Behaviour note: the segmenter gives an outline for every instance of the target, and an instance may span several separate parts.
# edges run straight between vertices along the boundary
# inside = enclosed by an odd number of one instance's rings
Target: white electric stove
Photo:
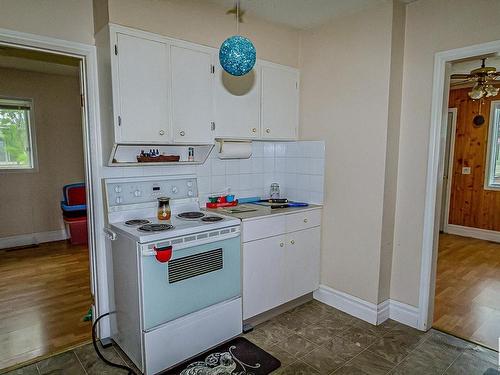
[[[105,230],[112,243],[114,289],[116,314],[112,314],[112,337],[144,374],[155,374],[241,333],[242,325],[241,298],[241,266],[240,223],[237,219],[200,210],[197,194],[197,176],[182,176],[106,179],[105,183],[108,224]],[[172,213],[170,221],[156,219],[157,197],[169,196]]]

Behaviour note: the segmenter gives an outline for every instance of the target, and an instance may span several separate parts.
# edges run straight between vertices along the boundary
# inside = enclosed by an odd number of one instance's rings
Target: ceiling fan
[[[489,67],[485,66],[486,57],[482,59],[481,67],[474,69],[469,74],[452,74],[450,79],[459,79],[464,81],[458,83],[460,84],[470,82],[475,82],[474,86],[468,94],[471,99],[476,100],[482,99],[484,97],[491,97],[495,96],[500,92],[500,88],[493,85],[494,81],[500,76],[500,72],[497,72],[495,67]]]

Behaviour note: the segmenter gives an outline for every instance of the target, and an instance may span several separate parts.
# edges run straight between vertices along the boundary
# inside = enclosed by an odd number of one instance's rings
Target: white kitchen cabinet
[[[296,139],[298,131],[299,81],[298,71],[294,69],[286,67],[262,65],[262,83],[261,130],[263,139]]]
[[[169,53],[168,46],[163,43],[117,32],[116,39],[114,66],[113,102],[115,110],[115,139],[117,143],[164,143],[171,140],[170,127],[170,105],[168,76],[169,70]]]
[[[244,266],[243,279],[243,320],[278,306],[285,302],[285,296],[282,292],[285,288],[285,261],[284,257],[285,243],[285,236],[281,235],[263,239],[243,244],[243,262]]]
[[[224,71],[220,64],[216,62],[215,67],[215,119],[216,135],[221,138],[254,139],[260,138],[261,133],[260,128],[260,98],[261,94],[260,89],[261,85],[260,78],[260,69],[257,65],[246,75],[239,77],[233,76]]]
[[[320,227],[321,209],[305,210],[293,213],[257,218],[250,220],[243,220],[242,226],[243,256],[243,320],[248,319],[313,291],[319,287],[320,267]]]
[[[212,128],[213,114],[213,89],[212,56],[209,52],[182,46],[172,45],[171,54],[172,116],[173,140],[177,143],[201,143],[212,143],[214,137]]]
[[[259,60],[251,72],[241,77],[231,76],[223,70],[218,61],[218,50],[204,46],[118,25],[110,25],[95,34],[98,59],[101,123],[113,125],[102,129],[104,153],[110,152],[115,144],[213,144],[215,137],[238,139],[273,140],[297,140],[298,108],[298,88],[299,70],[290,67]]]
[[[319,288],[320,262],[320,226],[312,228],[298,231],[287,234],[284,259],[285,267],[285,300],[289,301],[304,295]]]

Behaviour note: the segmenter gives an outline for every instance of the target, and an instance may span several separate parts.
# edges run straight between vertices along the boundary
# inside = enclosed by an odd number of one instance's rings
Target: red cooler
[[[87,216],[86,195],[84,183],[77,183],[63,186],[63,201],[61,202],[61,206],[63,213],[63,218],[70,236],[70,241],[72,245],[80,245],[88,243]]]

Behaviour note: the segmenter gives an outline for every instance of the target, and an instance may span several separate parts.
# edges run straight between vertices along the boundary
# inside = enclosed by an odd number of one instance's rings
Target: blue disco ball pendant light
[[[227,14],[234,14],[236,17],[236,35],[230,37],[223,42],[220,48],[219,55],[219,60],[221,65],[226,72],[234,76],[242,76],[248,73],[254,67],[256,60],[256,50],[252,42],[247,38],[239,35],[239,24],[244,13],[244,11],[240,13],[240,5],[239,0],[236,0],[234,8],[227,11]]]
[[[235,76],[242,76],[246,74],[254,67],[256,60],[256,50],[253,44],[249,39],[239,35],[235,35],[225,40],[220,47],[219,56],[220,63],[224,70],[228,73]]]

